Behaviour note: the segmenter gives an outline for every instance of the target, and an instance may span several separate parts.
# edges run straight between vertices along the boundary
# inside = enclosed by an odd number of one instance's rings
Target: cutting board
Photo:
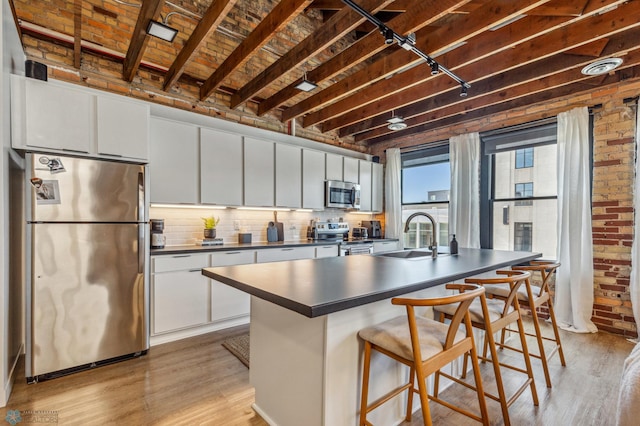
[[[267,232],[267,241],[270,242],[277,242],[278,240],[277,230],[275,226],[275,223],[271,221],[268,225]]]
[[[274,222],[277,232],[277,240],[280,241],[284,241],[284,235],[283,224],[282,222],[278,222],[277,215],[277,211],[274,211]]]

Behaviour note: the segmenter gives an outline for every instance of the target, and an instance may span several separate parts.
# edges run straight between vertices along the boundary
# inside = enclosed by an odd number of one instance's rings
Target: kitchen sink
[[[432,252],[429,250],[404,250],[402,251],[397,251],[381,253],[374,255],[376,256],[389,257],[407,259],[418,259],[432,256]],[[438,253],[438,256],[448,255],[448,253]]]

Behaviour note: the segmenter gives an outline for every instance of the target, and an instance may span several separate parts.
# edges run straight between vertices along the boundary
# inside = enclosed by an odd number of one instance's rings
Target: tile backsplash
[[[219,217],[220,221],[216,228],[216,238],[223,238],[224,243],[237,243],[239,233],[252,233],[252,242],[267,242],[267,227],[269,222],[274,220],[273,211],[229,209],[222,210],[208,209],[150,207],[150,219],[164,219],[164,232],[167,246],[192,245],[203,238],[203,222],[201,218],[209,216]],[[304,212],[296,211],[278,211],[278,221],[283,223],[284,232],[286,241],[292,241],[307,240],[307,229],[311,220],[316,219],[323,221],[341,219],[349,223],[350,228],[360,226],[361,220],[384,220],[384,214],[356,214],[337,209],[327,209],[323,211]]]

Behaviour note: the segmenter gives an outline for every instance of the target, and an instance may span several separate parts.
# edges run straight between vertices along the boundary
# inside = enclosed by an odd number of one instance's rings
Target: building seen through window
[[[533,167],[534,162],[533,147],[528,148],[520,149],[515,150],[515,168],[524,168]]]

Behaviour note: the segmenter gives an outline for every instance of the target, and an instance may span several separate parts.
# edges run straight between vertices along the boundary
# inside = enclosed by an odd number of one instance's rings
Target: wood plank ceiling
[[[122,81],[131,82],[141,66],[161,74],[161,89],[170,93],[181,85],[195,85],[201,101],[223,94],[229,108],[243,108],[261,116],[269,113],[284,122],[295,119],[304,127],[315,126],[323,132],[334,132],[368,146],[522,106],[569,95],[619,81],[640,77],[640,0],[354,0],[402,37],[415,32],[416,47],[471,84],[466,97],[460,97],[461,85],[443,73],[432,75],[430,66],[418,56],[396,44],[386,44],[378,28],[339,0],[11,0],[22,32],[63,44],[66,35],[72,42],[74,67],[79,68],[81,52],[108,53],[109,60],[122,62]],[[617,70],[598,76],[583,75],[580,70],[594,60],[619,56],[624,62]],[[150,20],[163,21],[180,31],[172,43],[148,36],[145,31]],[[393,116],[403,117],[408,128],[393,132],[386,121]],[[319,85],[314,91],[303,92],[295,87],[306,73],[306,79]]]

